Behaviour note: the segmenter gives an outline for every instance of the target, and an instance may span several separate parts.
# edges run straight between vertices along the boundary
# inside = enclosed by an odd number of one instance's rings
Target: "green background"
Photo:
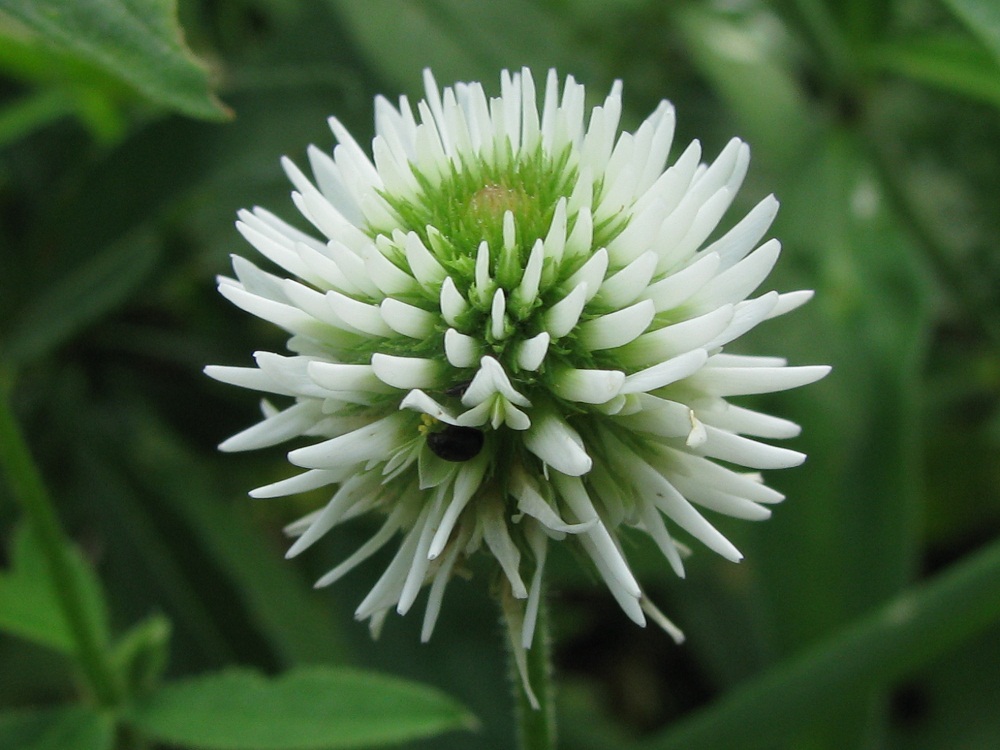
[[[790,0],[728,3],[573,0],[466,2],[458,0],[180,0],[0,0],[0,376],[67,529],[106,590],[109,633],[118,638],[139,622],[171,623],[166,675],[173,680],[237,665],[270,674],[315,664],[371,669],[434,686],[461,701],[481,722],[478,729],[412,742],[418,748],[497,748],[513,746],[512,706],[498,618],[483,574],[452,583],[432,642],[419,645],[420,616],[392,617],[376,644],[350,614],[383,569],[384,555],[331,588],[313,593],[310,583],[372,533],[364,521],[349,524],[294,562],[284,562],[281,526],[315,506],[320,496],[254,502],[246,490],[288,475],[283,449],[220,456],[216,444],[256,419],[254,394],[212,382],[200,372],[207,363],[249,365],[251,351],[283,349],[282,334],[230,307],[213,289],[231,253],[253,254],[232,227],[236,209],[260,205],[295,221],[280,155],[304,164],[306,145],[333,146],[325,117],[335,113],[363,144],[372,136],[373,96],[420,98],[421,68],[431,66],[440,84],[479,79],[495,94],[501,68],[557,69],[584,82],[596,104],[617,77],[624,80],[626,129],[632,129],[665,97],[679,110],[675,155],[694,137],[712,158],[734,134],[752,145],[751,171],[726,226],[772,191],[783,204],[773,230],[785,249],[768,288],[817,290],[814,302],[736,342],[734,352],[787,356],[793,364],[833,364],[829,378],[799,392],[742,401],[802,423],[805,433],[789,445],[810,455],[805,466],[766,477],[789,498],[766,524],[718,521],[747,559],[737,567],[696,546],[686,581],[676,580],[650,542],[628,536],[628,554],[649,594],[689,635],[681,648],[655,629],[638,630],[569,555],[555,555],[550,572],[562,747],[983,749],[1000,745],[1000,403],[1000,9],[994,0]],[[0,536],[8,569],[0,590],[0,747],[110,747],[110,729],[84,709],[39,710],[75,701],[80,691],[62,633],[33,634],[12,612],[32,606],[32,584],[15,580],[18,512],[12,490],[0,483]],[[55,715],[74,741],[41,736],[38,722]]]

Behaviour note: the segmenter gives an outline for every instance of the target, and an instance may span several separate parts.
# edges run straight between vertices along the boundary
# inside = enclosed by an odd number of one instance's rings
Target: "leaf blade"
[[[434,688],[378,674],[345,669],[315,667],[295,670],[271,680],[249,670],[235,669],[172,683],[130,708],[127,718],[144,733],[161,741],[214,750],[330,750],[371,746],[436,735],[445,731],[472,728],[474,720],[464,708]]]

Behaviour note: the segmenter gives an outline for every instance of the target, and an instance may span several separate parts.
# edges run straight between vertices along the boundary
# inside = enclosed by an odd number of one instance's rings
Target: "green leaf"
[[[673,726],[670,730],[640,745],[644,750],[695,750],[730,746],[736,736],[742,749],[781,747],[798,730],[820,721],[845,703],[869,692],[887,688],[917,668],[936,659],[961,642],[1000,620],[1000,541],[956,565],[926,585],[912,589],[792,661],[778,666],[692,717]]]
[[[877,46],[871,52],[870,64],[877,69],[902,75],[927,84],[1000,107],[1000,65],[990,54],[974,41],[955,36],[938,36],[890,41]]]
[[[176,16],[176,0],[0,0],[0,9],[38,35],[39,40],[59,52],[68,52],[98,67],[127,84],[152,101],[194,117],[216,120],[228,119],[229,113],[211,94],[207,72],[184,44]]]
[[[439,84],[449,85],[456,80],[479,80],[488,86],[497,81],[499,71],[504,68],[519,69],[523,64],[534,68],[535,76],[541,76],[548,67],[573,67],[576,73],[587,56],[583,49],[574,45],[566,18],[557,16],[535,2],[520,0],[469,3],[464,0],[417,0],[405,3],[383,0],[359,3],[354,0],[328,0],[353,32],[369,63],[395,85],[409,87],[416,81],[422,68],[431,67]]]
[[[50,286],[17,315],[2,347],[5,360],[10,365],[19,365],[48,353],[109,311],[115,308],[145,280],[155,266],[160,254],[160,245],[150,232],[136,232],[106,247]]]
[[[111,718],[84,707],[67,707],[54,709],[13,711],[0,713],[0,747],[21,750],[109,750],[113,747],[114,727]]]
[[[709,5],[684,4],[673,15],[692,62],[736,115],[747,141],[784,161],[798,157],[811,130],[806,98],[792,68],[792,64],[771,35],[761,32],[767,20],[750,13],[741,17],[711,9]]]
[[[1000,62],[1000,5],[994,0],[943,0],[944,4],[976,35],[988,46]]]
[[[64,616],[44,560],[28,527],[24,525],[14,536],[11,555],[12,563],[10,571],[0,574],[0,629],[70,655],[75,654],[76,643]],[[79,579],[86,596],[87,613],[105,644],[108,639],[107,613],[104,607],[100,583],[86,563],[75,551],[71,556],[75,574]]]
[[[431,736],[448,731],[474,728],[475,720],[464,708],[436,689],[379,674],[342,669],[302,668],[270,680],[248,670],[233,670],[172,683],[134,705],[127,713],[127,720],[149,737],[164,742],[209,750],[327,750],[373,746]]]
[[[171,622],[161,615],[153,615],[130,629],[116,645],[113,658],[118,673],[124,675],[129,695],[138,695],[150,692],[159,681],[167,663],[171,626]]]

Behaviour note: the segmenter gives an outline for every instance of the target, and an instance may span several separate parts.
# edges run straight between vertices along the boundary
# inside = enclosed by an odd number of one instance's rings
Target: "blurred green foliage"
[[[283,347],[279,333],[230,308],[212,289],[229,253],[246,251],[232,225],[236,209],[258,204],[295,219],[278,156],[303,160],[307,144],[333,145],[324,118],[335,113],[363,143],[372,134],[371,99],[377,93],[419,97],[420,70],[431,65],[439,82],[480,79],[490,88],[502,67],[555,67],[584,81],[596,99],[622,77],[630,128],[666,97],[678,108],[678,144],[699,137],[711,156],[734,134],[751,143],[754,163],[730,221],[772,191],[784,204],[773,230],[786,249],[771,282],[779,289],[816,288],[815,302],[740,341],[741,352],[785,355],[794,363],[832,363],[835,372],[819,386],[755,402],[805,426],[794,446],[811,456],[804,467],[767,477],[790,498],[766,524],[720,523],[747,558],[737,567],[696,550],[687,580],[676,580],[640,538],[629,553],[643,582],[689,635],[684,647],[633,626],[568,557],[554,560],[551,580],[563,747],[615,747],[960,748],[1000,747],[1000,636],[997,538],[1000,525],[1000,23],[995,0],[755,0],[661,3],[654,0],[526,0],[475,3],[458,0],[182,0],[178,9],[168,0],[0,1],[0,388],[15,408],[64,524],[103,584],[118,656],[138,686],[238,665],[271,674],[312,664],[371,668],[434,686],[462,700],[482,721],[479,731],[414,742],[412,747],[511,747],[510,700],[497,618],[482,581],[453,584],[432,643],[419,646],[419,618],[393,619],[377,644],[350,615],[381,569],[376,561],[329,590],[310,592],[310,581],[365,538],[367,529],[348,526],[295,564],[283,561],[282,525],[307,509],[308,500],[250,501],[245,491],[287,474],[283,451],[217,456],[214,445],[255,419],[252,397],[202,376],[206,363],[249,364],[252,350]],[[5,626],[39,570],[19,530],[21,519],[10,486],[0,483],[0,530],[6,570],[0,579],[0,747],[108,747],[114,735],[105,716],[73,705],[80,686],[60,627]],[[136,723],[176,720],[167,696]],[[256,684],[245,670],[217,679]],[[454,712],[441,728],[468,721]]]

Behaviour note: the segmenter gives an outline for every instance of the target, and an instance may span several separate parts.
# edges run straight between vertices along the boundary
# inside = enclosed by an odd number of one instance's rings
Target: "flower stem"
[[[515,692],[519,746],[520,750],[553,750],[556,746],[556,724],[550,638],[548,630],[547,610],[544,595],[540,601],[532,648],[519,650],[522,622],[521,601],[516,602],[508,595],[502,605],[509,634],[508,655],[511,677]]]
[[[85,594],[71,562],[71,544],[63,532],[46,489],[10,407],[5,391],[0,396],[0,461],[15,496],[19,501],[46,562],[62,611],[76,645],[76,656],[85,676],[99,703],[104,706],[113,706],[121,700],[122,692],[100,633],[87,615]]]

